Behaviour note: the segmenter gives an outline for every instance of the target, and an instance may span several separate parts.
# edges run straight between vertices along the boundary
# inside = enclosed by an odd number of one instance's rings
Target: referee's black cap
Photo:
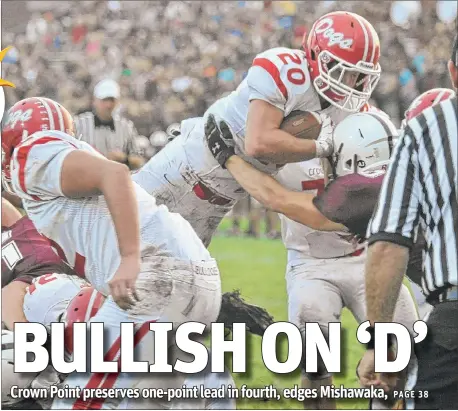
[[[456,34],[454,39],[452,52],[451,56],[451,60],[457,68],[458,66],[458,34]]]

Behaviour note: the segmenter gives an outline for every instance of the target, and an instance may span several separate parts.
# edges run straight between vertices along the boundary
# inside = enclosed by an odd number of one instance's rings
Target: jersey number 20
[[[301,85],[305,83],[306,79],[305,73],[302,68],[290,68],[287,72],[287,79],[293,84],[297,85]],[[285,53],[277,55],[284,64],[293,63],[300,65],[303,64],[299,56],[295,54]]]

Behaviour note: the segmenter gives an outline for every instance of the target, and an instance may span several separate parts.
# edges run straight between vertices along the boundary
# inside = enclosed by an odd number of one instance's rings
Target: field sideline
[[[284,277],[286,262],[286,251],[281,241],[276,240],[228,237],[214,236],[210,247],[213,257],[217,259],[222,275],[223,291],[231,291],[238,288],[246,301],[266,308],[274,317],[276,321],[287,321],[287,297]],[[261,337],[251,336],[251,358],[247,359],[251,366],[248,374],[233,374],[238,387],[245,383],[248,387],[261,387],[272,384],[278,389],[289,388],[300,383],[300,377],[298,373],[291,375],[276,375],[267,370],[262,361],[260,349],[261,345]],[[346,331],[344,338],[345,361],[342,373],[336,376],[334,384],[338,385],[342,383],[347,387],[359,387],[355,373],[357,363],[361,357],[363,349],[356,339],[356,322],[346,309],[342,317],[343,326]],[[302,404],[293,400],[284,400],[280,401],[244,400],[239,399],[237,403],[238,408],[259,409],[303,409]],[[366,400],[343,400],[337,403],[339,408],[354,409],[368,409],[368,404]],[[282,353],[286,353],[287,348],[286,344],[281,344]]]

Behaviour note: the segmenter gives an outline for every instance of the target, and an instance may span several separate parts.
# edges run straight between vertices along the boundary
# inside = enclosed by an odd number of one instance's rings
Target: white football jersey
[[[257,55],[245,78],[240,84],[237,89],[227,96],[216,101],[207,111],[205,116],[210,113],[225,120],[231,127],[236,136],[236,153],[259,169],[266,172],[274,172],[278,169],[272,164],[266,166],[251,158],[245,156],[244,143],[248,110],[250,101],[257,99],[266,101],[283,111],[285,117],[295,110],[308,111],[321,111],[321,105],[319,96],[316,92],[310,78],[307,60],[304,51],[280,47],[271,49]],[[325,110],[334,122],[340,121],[341,110],[332,106]]]
[[[245,142],[246,124],[250,102],[256,99],[263,100],[283,111],[285,117],[295,110],[310,111],[321,111],[321,101],[311,82],[308,64],[303,51],[285,48],[273,48],[257,55],[245,78],[234,92],[220,99],[210,106],[203,117],[187,119],[181,122],[181,135],[175,139],[133,175],[133,179],[148,192],[157,195],[158,200],[179,211],[187,219],[192,221],[199,234],[207,241],[210,236],[206,229],[209,218],[215,218],[220,222],[220,216],[208,215],[217,209],[223,202],[213,201],[213,209],[199,208],[199,203],[205,195],[195,197],[198,204],[192,204],[188,207],[181,203],[188,193],[201,183],[228,203],[233,202],[220,212],[224,215],[232,205],[246,196],[245,192],[230,174],[218,164],[209,150],[205,136],[205,121],[209,114],[213,114],[216,118],[225,120],[230,126],[235,134],[235,152],[259,170],[274,176],[280,168],[275,164],[259,161],[245,155]],[[341,110],[334,106],[326,107],[326,112],[336,123],[342,117]],[[209,232],[214,230],[211,222]]]
[[[283,241],[288,251],[288,263],[298,259],[315,258],[337,258],[348,255],[364,247],[364,244],[358,244],[354,236],[346,232],[327,232],[315,230],[289,219],[280,213]],[[308,161],[288,164],[277,174],[276,179],[291,190],[298,191],[303,191],[315,194],[324,189],[324,173],[319,158]],[[332,117],[335,124],[337,124],[351,114],[331,106],[321,111]],[[373,112],[389,117],[386,113],[366,103],[360,111]]]
[[[40,276],[34,279],[32,283],[27,287],[23,305],[24,312],[25,316],[29,322],[37,322],[49,327],[52,322],[58,322],[70,302],[78,293],[82,288],[91,286],[85,280],[77,277],[64,274],[51,273]]]
[[[74,150],[84,150],[102,156],[88,144],[59,131],[37,132],[15,149],[12,161],[12,184],[17,195],[22,198],[25,209],[39,232],[49,239],[61,257],[80,275],[85,277],[99,291],[106,295],[109,291],[106,284],[119,267],[120,258],[115,228],[105,199],[102,195],[78,199],[67,198],[63,194],[60,183],[61,168],[65,157]],[[210,255],[190,226],[180,215],[169,212],[166,206],[157,206],[154,198],[134,183],[134,187],[137,200],[141,235],[141,250],[155,249],[157,255],[174,257],[185,260],[210,260]]]
[[[281,220],[282,232],[282,239],[288,251],[288,263],[298,259],[311,258],[335,258],[350,254],[362,247],[352,240],[353,236],[348,233],[318,231],[296,222],[288,218],[281,214],[279,214]],[[315,194],[324,189],[324,177],[323,170],[319,158],[304,162],[288,164],[279,172],[276,178],[281,184],[294,191],[302,191]]]

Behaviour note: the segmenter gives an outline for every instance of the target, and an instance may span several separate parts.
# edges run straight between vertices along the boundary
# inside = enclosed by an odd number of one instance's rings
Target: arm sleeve
[[[19,196],[31,200],[50,200],[64,195],[61,188],[61,175],[62,165],[65,158],[69,153],[77,148],[69,142],[53,137],[38,137],[18,147],[14,152],[13,163],[12,181],[14,189]]]
[[[286,95],[286,89],[279,76],[272,75],[264,68],[260,66],[252,66],[249,70],[246,78],[249,88],[249,100],[251,101],[257,99],[265,101],[283,111],[285,110],[287,100]],[[280,91],[284,89],[284,93]]]
[[[373,216],[369,224],[367,235],[369,244],[378,241],[387,241],[411,248],[414,241],[419,222],[419,207],[420,189],[418,158],[416,143],[411,127],[407,127],[396,146],[387,172]]]
[[[246,79],[249,90],[249,100],[259,99],[267,102],[283,111],[286,110],[288,103],[292,103],[302,99],[304,94],[310,89],[310,77],[304,55],[300,51],[284,48],[274,48],[266,51],[256,56],[248,73]]]

